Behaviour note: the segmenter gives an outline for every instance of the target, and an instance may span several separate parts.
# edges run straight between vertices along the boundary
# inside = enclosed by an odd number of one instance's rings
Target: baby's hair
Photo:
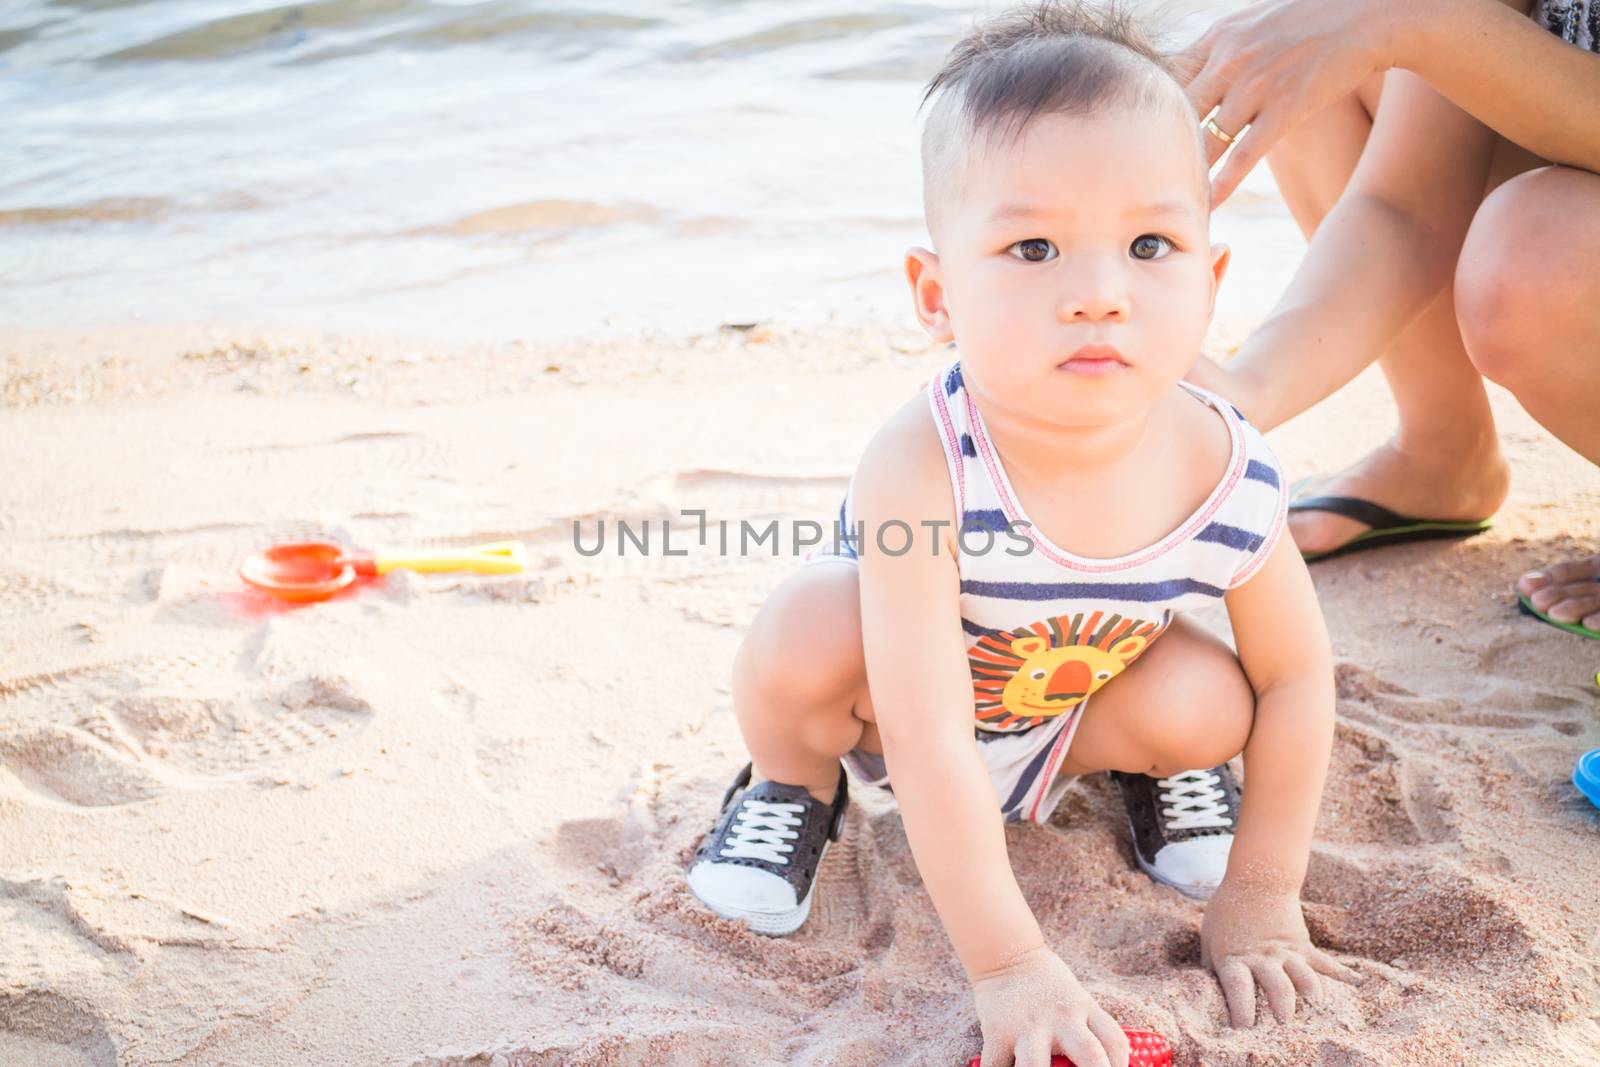
[[[931,231],[938,204],[955,180],[973,141],[1019,136],[1031,120],[1042,114],[1088,115],[1116,104],[1152,109],[1184,100],[1181,87],[1145,25],[1119,0],[1103,2],[1045,0],[1005,11],[980,22],[953,47],[926,88],[919,109],[938,97],[922,132],[924,201]]]

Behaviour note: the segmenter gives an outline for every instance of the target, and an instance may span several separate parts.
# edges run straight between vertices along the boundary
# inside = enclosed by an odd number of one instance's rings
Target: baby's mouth
[[[1114,373],[1129,366],[1118,350],[1112,346],[1100,344],[1083,345],[1057,365],[1057,369],[1084,376],[1096,377]]]

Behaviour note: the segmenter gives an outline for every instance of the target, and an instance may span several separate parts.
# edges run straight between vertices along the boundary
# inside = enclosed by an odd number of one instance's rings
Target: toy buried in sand
[[[470,572],[486,574],[520,573],[526,571],[526,552],[520,540],[476,545],[465,549],[435,549],[421,548],[371,553],[328,542],[306,542],[278,545],[248,556],[239,569],[240,577],[250,586],[281,600],[308,601],[328,599],[360,578],[379,577],[399,568],[423,572]]]
[[[1128,1038],[1130,1047],[1128,1067],[1171,1067],[1173,1060],[1172,1050],[1164,1038],[1151,1031],[1124,1027],[1124,1032]],[[1051,1067],[1074,1067],[1074,1063],[1066,1056],[1056,1055],[1051,1058]],[[966,1067],[980,1067],[982,1056],[973,1056]]]

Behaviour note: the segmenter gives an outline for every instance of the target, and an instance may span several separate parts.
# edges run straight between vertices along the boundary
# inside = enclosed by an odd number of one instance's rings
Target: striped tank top
[[[987,746],[1039,733],[1068,733],[1084,701],[1137,660],[1166,629],[1177,612],[1206,607],[1249,579],[1267,558],[1285,527],[1287,495],[1278,463],[1264,439],[1234,407],[1212,393],[1181,382],[1182,387],[1219,414],[1230,436],[1230,457],[1222,477],[1199,508],[1167,536],[1145,548],[1110,560],[1079,557],[1054,544],[1024,513],[955,360],[928,383],[926,394],[943,447],[960,526],[958,533],[961,619],[972,678],[976,737]],[[848,490],[838,516],[845,532],[856,528]],[[853,558],[855,546],[843,540],[837,554]]]
[[[1536,0],[1530,12],[1531,17],[1546,29],[1566,41],[1588,51],[1600,53],[1600,0]]]

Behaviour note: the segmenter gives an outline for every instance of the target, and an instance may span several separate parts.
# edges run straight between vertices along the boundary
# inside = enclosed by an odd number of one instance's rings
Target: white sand
[[[0,337],[0,1064],[85,1064],[960,1064],[978,1048],[970,995],[919,882],[892,802],[860,794],[843,843],[829,854],[812,920],[790,940],[763,940],[699,910],[680,873],[743,756],[726,683],[740,632],[792,559],[582,557],[571,548],[571,518],[660,518],[700,506],[714,519],[828,518],[869,433],[945,356],[902,328],[837,324],[588,346],[425,351],[391,341],[255,339],[174,330]],[[1517,616],[1508,586],[1521,569],[1600,544],[1600,476],[1496,395],[1516,488],[1493,533],[1474,541],[1372,552],[1315,568],[1339,657],[1339,738],[1306,895],[1313,932],[1368,977],[1291,1026],[1230,1031],[1216,983],[1198,967],[1198,907],[1132,870],[1115,793],[1100,779],[1078,784],[1051,827],[1008,830],[1017,872],[1051,939],[1113,1014],[1168,1035],[1185,1065],[1600,1063],[1600,892],[1595,877],[1597,817],[1567,781],[1576,754],[1600,743],[1594,682],[1600,647]],[[523,538],[535,563],[524,577],[397,576],[326,604],[282,609],[245,594],[233,570],[250,549],[311,533],[376,547]],[[1390,415],[1372,377],[1272,438],[1293,474],[1339,466],[1385,435]]]

